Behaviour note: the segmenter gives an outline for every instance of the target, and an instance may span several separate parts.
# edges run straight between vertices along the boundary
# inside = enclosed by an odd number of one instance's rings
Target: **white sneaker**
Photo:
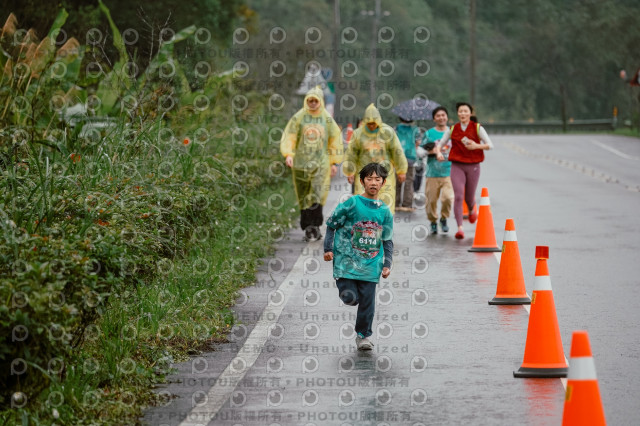
[[[358,350],[364,351],[368,351],[373,349],[374,344],[370,341],[368,337],[363,337],[362,339],[359,335],[356,338],[356,345]]]

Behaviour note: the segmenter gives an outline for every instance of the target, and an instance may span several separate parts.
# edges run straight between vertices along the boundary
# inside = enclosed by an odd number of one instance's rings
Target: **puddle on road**
[[[521,331],[523,327],[524,323],[526,328],[528,321],[527,314],[522,305],[496,305],[496,314],[500,326],[510,331]]]
[[[564,397],[565,391],[559,379],[518,379],[522,381],[528,409],[528,421],[522,423],[528,424],[545,425],[558,424],[558,419],[562,419],[562,414],[564,407]]]

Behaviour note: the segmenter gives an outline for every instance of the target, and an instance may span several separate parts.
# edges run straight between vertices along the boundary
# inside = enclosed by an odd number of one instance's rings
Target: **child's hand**
[[[324,259],[325,261],[329,261],[333,260],[333,253],[331,252],[325,252],[324,255]]]
[[[388,267],[384,267],[382,271],[382,278],[386,278],[385,279],[390,275],[390,269]],[[325,260],[326,258],[326,252],[325,254]]]

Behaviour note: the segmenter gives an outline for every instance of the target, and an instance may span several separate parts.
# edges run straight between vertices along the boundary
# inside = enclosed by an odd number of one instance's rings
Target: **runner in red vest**
[[[473,110],[472,106],[464,101],[456,104],[459,121],[445,132],[436,146],[436,153],[438,161],[444,161],[444,157],[440,151],[441,147],[447,144],[450,139],[452,143],[448,159],[452,162],[451,171],[451,179],[455,195],[454,202],[454,213],[458,226],[458,230],[455,236],[458,240],[464,238],[463,225],[463,198],[469,208],[469,222],[474,223],[477,218],[477,209],[475,205],[475,194],[480,174],[480,164],[484,159],[484,150],[492,149],[493,145],[484,128],[478,123],[471,121]]]

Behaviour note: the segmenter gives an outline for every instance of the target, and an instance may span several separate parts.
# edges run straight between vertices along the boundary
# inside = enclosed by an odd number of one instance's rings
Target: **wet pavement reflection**
[[[259,354],[237,382],[220,381],[214,391],[229,395],[222,406],[199,419],[200,424],[240,426],[261,425],[418,425],[443,424],[507,425],[544,425],[561,423],[565,391],[559,379],[515,379],[513,373],[522,363],[529,315],[523,306],[492,306],[487,303],[495,294],[499,265],[494,253],[469,253],[475,227],[465,222],[466,240],[454,240],[452,228],[448,235],[428,235],[424,208],[412,213],[398,212],[394,219],[394,266],[390,278],[380,281],[376,290],[376,316],[373,324],[375,349],[367,353],[356,352],[354,326],[356,308],[341,304],[329,264],[322,260],[322,243],[301,243],[302,231],[294,230],[281,242],[272,262],[267,261],[254,286],[243,290],[242,304],[234,307],[239,333],[230,343],[216,345],[216,352],[201,355],[208,368],[194,369],[192,362],[176,364],[178,371],[162,391],[179,396],[145,414],[149,424],[179,425],[199,401],[192,398],[195,392],[207,392],[233,361],[247,353]],[[576,327],[596,329],[592,342],[599,374],[606,373],[602,393],[608,418],[628,420],[624,413],[610,412],[607,405],[621,400],[631,412],[637,404],[628,402],[633,392],[619,370],[622,364],[636,382],[639,370],[633,341],[609,338],[639,322],[622,320],[639,316],[632,304],[620,304],[619,295],[632,293],[638,276],[618,264],[634,265],[635,241],[603,265],[582,259],[594,253],[593,244],[578,231],[594,229],[591,222],[582,223],[579,229],[567,230],[576,218],[557,182],[567,182],[566,169],[546,171],[541,187],[552,190],[556,206],[552,212],[558,223],[538,222],[539,210],[531,211],[540,194],[522,193],[522,184],[539,191],[540,187],[530,185],[538,163],[522,171],[507,160],[483,171],[483,179],[489,182],[498,245],[502,244],[504,217],[515,217],[525,281],[530,294],[533,276],[533,249],[537,243],[551,245],[551,272],[560,328],[564,338]],[[275,318],[262,318],[261,313],[280,285],[290,286],[280,315]],[[265,344],[258,347],[244,346],[257,321],[272,321]],[[615,278],[627,286],[612,302],[604,292],[615,274],[602,272],[611,262],[620,271]],[[326,209],[327,215],[341,194],[332,190]],[[580,174],[570,184],[592,188]],[[496,151],[495,156],[514,160],[514,153]],[[578,211],[594,209],[591,196]],[[616,245],[616,238],[603,239],[605,245]],[[585,275],[599,277],[591,285]],[[609,358],[596,358],[609,350]],[[570,247],[579,259],[571,258]],[[306,266],[296,270],[297,261]],[[529,231],[537,226],[538,234]]]

